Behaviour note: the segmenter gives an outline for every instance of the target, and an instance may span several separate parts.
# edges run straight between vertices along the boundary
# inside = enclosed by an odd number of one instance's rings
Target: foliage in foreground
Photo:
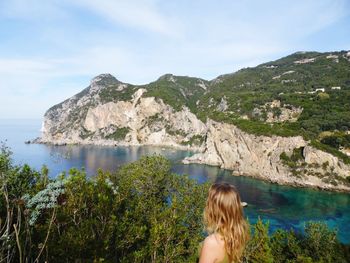
[[[144,157],[137,162],[126,165],[114,174],[100,171],[94,178],[87,178],[85,172],[72,168],[67,176],[63,174],[56,179],[49,179],[47,167],[38,172],[26,165],[22,166],[13,165],[10,151],[3,147],[0,154],[0,262],[182,262],[196,262],[198,255],[197,249],[199,242],[203,240],[202,214],[208,189],[208,184],[199,184],[185,176],[171,174],[169,161],[160,156]],[[335,232],[322,223],[308,223],[305,229],[305,235],[298,235],[293,232],[278,230],[272,235],[268,236],[268,225],[259,220],[252,228],[251,239],[246,249],[243,262],[347,262],[346,253],[347,247],[343,246],[337,241]]]

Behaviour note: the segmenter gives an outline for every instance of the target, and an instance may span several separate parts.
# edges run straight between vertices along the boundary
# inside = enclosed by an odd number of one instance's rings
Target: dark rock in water
[[[277,212],[275,208],[270,208],[268,209],[259,209],[260,212],[265,213],[276,213]]]
[[[42,143],[40,139],[40,137],[38,137],[30,141],[27,141],[24,143],[29,144],[38,144]]]

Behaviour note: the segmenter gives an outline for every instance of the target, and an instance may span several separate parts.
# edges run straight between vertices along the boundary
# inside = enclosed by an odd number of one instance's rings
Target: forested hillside
[[[220,76],[211,81],[181,76],[165,75],[158,80],[143,87],[149,90],[144,96],[154,96],[162,99],[168,104],[179,110],[184,105],[204,121],[208,118],[219,121],[235,124],[244,130],[254,134],[289,136],[296,135],[302,135],[306,139],[313,139],[313,145],[336,155],[350,162],[345,154],[336,150],[348,149],[350,145],[350,54],[349,51],[323,53],[315,52],[298,52],[286,57],[251,68],[242,69],[234,73]]]
[[[134,85],[121,82],[109,74],[102,74],[94,78],[86,89],[61,103],[50,108],[44,116],[42,135],[36,142],[60,145],[69,144],[91,144],[117,146],[144,145],[152,145],[190,149],[202,153],[184,162],[209,164],[232,170],[237,174],[251,176],[277,183],[298,186],[315,187],[331,190],[350,191],[350,51],[322,53],[316,52],[298,52],[283,58],[250,68],[245,68],[233,73],[220,76],[210,81],[198,78],[168,74],[162,76],[155,81],[144,85]]]
[[[61,132],[73,127],[80,127],[81,121],[85,119],[88,109],[97,105],[111,102],[131,100],[135,91],[139,89],[147,90],[142,96],[159,98],[179,112],[184,105],[200,119],[204,121],[208,118],[222,122],[231,123],[250,133],[261,135],[277,135],[284,136],[301,135],[308,140],[312,140],[313,146],[329,152],[350,163],[345,154],[350,150],[350,52],[346,51],[322,53],[316,52],[298,52],[278,60],[262,64],[255,67],[242,69],[234,73],[223,75],[209,81],[198,78],[167,74],[148,84],[139,86],[121,82],[109,74],[103,74],[94,79],[93,83],[104,89],[95,90],[90,86],[72,98],[49,109],[46,115],[53,119],[57,118],[57,113],[67,101],[76,101],[90,94],[88,101],[84,106],[69,110],[69,118],[59,130]]]

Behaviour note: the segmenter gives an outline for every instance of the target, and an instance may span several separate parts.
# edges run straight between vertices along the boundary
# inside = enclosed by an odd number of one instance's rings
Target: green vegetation
[[[166,128],[166,132],[170,135],[175,136],[179,136],[186,137],[187,135],[188,134],[184,131],[179,129],[174,129],[171,125],[167,124],[165,128]]]
[[[282,105],[290,105],[303,108],[303,112],[296,126],[289,129],[297,131],[301,128],[311,135],[317,136],[321,132],[327,130],[350,130],[349,124],[350,108],[349,100],[350,96],[350,64],[348,60],[344,58],[346,52],[339,52],[333,53],[339,56],[339,63],[325,57],[330,53],[322,53],[309,52],[307,53],[296,53],[282,59],[257,66],[258,67],[243,69],[235,73],[218,77],[216,80],[212,81],[210,91],[201,99],[200,104],[203,112],[207,111],[210,106],[210,97],[217,103],[224,96],[228,99],[229,105],[228,111],[234,112],[241,116],[245,114],[252,118],[252,110],[274,100],[280,100]],[[315,58],[314,62],[303,64],[296,64],[293,62],[308,58]],[[322,93],[308,93],[314,91],[319,88],[327,91]],[[332,90],[331,87],[341,87],[341,90]],[[291,82],[287,83],[282,80],[294,80]],[[278,107],[273,110],[278,115]],[[215,120],[215,112],[213,112],[213,117]],[[281,77],[273,79],[277,76]]]
[[[203,121],[208,117],[214,120],[227,122],[236,125],[245,131],[254,134],[272,136],[270,135],[288,136],[301,135],[306,139],[316,140],[320,133],[327,131],[333,132],[337,131],[344,132],[350,130],[350,63],[346,57],[346,51],[332,53],[338,56],[338,60],[327,58],[331,53],[306,52],[293,54],[284,58],[257,66],[253,68],[246,68],[231,74],[221,76],[210,82],[209,89],[201,98],[198,107],[197,114]],[[254,113],[254,109],[262,109],[265,104],[278,99],[282,106],[289,107],[289,105],[304,109],[295,123],[277,123],[269,124],[265,123],[266,111],[262,110],[259,116]],[[331,146],[333,153],[340,157],[339,146],[348,147],[348,141],[343,135],[341,141],[330,138],[322,140],[320,143]],[[227,99],[229,107],[226,112],[219,112],[215,109],[223,96]],[[277,107],[270,110],[276,117],[281,113]],[[295,63],[304,59],[315,59],[308,63],[301,64]],[[241,120],[242,116],[247,116],[249,120]],[[340,89],[332,89],[332,87],[340,87]]]
[[[311,146],[312,146],[318,149],[329,153],[339,158],[345,162],[343,163],[350,164],[350,157],[334,148],[328,145],[320,143],[320,142],[316,140],[312,140],[314,141],[311,141]]]
[[[124,127],[120,128],[117,127],[115,131],[113,133],[109,134],[104,138],[109,139],[117,141],[124,140],[125,138],[125,137],[130,130],[128,127]]]
[[[204,89],[199,85],[208,85],[208,82],[204,80],[196,78],[183,76],[175,76],[168,74],[161,77],[156,81],[144,86],[142,86],[149,91],[143,96],[160,98],[166,103],[173,107],[175,110],[180,111],[183,106],[187,106],[195,114],[197,110],[196,103],[204,92]]]
[[[113,101],[120,101],[118,100],[124,101],[131,100],[132,96],[135,91],[136,90],[134,85],[126,84],[122,83],[119,81],[113,76],[109,74],[103,74],[98,76],[93,80],[95,81],[95,85],[98,85],[103,88],[99,90],[99,96],[101,100],[102,104]],[[80,93],[76,95],[77,100],[78,99],[85,95],[89,92],[90,87],[88,87],[86,91],[84,89],[84,93]]]
[[[155,123],[164,121],[163,117],[158,113],[156,114],[151,116],[147,118],[147,125],[151,125]]]
[[[205,141],[205,137],[201,135],[195,135],[191,137],[189,141],[183,142],[181,143],[184,145],[198,146],[203,145],[201,144]]]
[[[132,99],[132,96],[136,90],[135,86],[127,84],[125,84],[126,87],[121,90],[118,90],[119,85],[120,83],[119,84],[115,84],[107,86],[102,89],[99,94],[101,99],[101,102],[104,104],[108,102],[124,101],[128,101]]]
[[[285,137],[303,135],[297,131],[293,129],[294,123],[282,123],[270,124],[263,122],[251,120],[237,119],[233,119],[231,124],[234,124],[241,128],[242,130],[247,132],[248,133],[259,135],[265,135],[267,136],[276,135]]]
[[[10,150],[2,146],[0,156],[0,185],[1,189],[0,204],[0,258],[1,262],[162,262],[196,262],[198,258],[198,243],[204,239],[203,233],[202,216],[209,184],[199,184],[185,176],[170,173],[170,162],[160,156],[144,157],[136,162],[126,165],[114,173],[99,171],[95,177],[88,178],[83,170],[71,169],[68,174],[62,174],[56,179],[49,179],[46,166],[40,172],[34,170],[27,165],[19,166],[12,164]],[[311,222],[306,225],[304,236],[290,231],[278,230],[269,236],[268,225],[259,220],[252,228],[251,238],[244,253],[243,262],[325,262],[350,262],[350,247],[339,243],[336,237],[336,231],[328,229],[324,223]]]
[[[185,76],[176,76],[168,74],[149,84],[139,86],[122,83],[107,73],[94,80],[101,87],[96,98],[90,98],[90,102],[82,107],[73,107],[63,127],[58,127],[56,133],[81,126],[81,121],[85,119],[88,108],[100,103],[123,100],[130,100],[137,89],[144,88],[148,91],[143,94],[143,97],[154,97],[162,100],[177,111],[181,110],[185,106],[200,119],[205,122],[207,118],[236,125],[243,130],[251,134],[272,136],[276,135],[285,137],[300,135],[307,140],[318,141],[312,145],[325,150],[345,160],[349,160],[339,150],[343,147],[348,148],[350,144],[350,137],[347,133],[350,129],[350,59],[345,51],[329,53],[305,52],[297,52],[286,57],[250,68],[245,68],[231,74],[223,75],[211,81]],[[269,112],[276,117],[280,116],[282,112],[281,108],[268,106],[275,100],[279,101],[282,107],[289,109],[297,108],[303,110],[295,122],[273,123],[265,123]],[[63,102],[51,108],[47,113],[52,120],[57,121],[57,110],[62,108]],[[70,99],[73,106],[82,97],[89,94],[91,86]],[[219,106],[223,98],[227,104],[227,109],[223,110]],[[334,134],[320,139],[320,135],[327,132]],[[150,118],[150,122],[159,120]]]
[[[280,158],[283,164],[289,167],[291,172],[293,176],[300,177],[301,177],[302,171],[305,171],[300,167],[305,166],[305,163],[298,160],[294,160],[296,159],[292,157],[293,155],[290,157],[284,152],[282,152],[280,156]]]
[[[280,158],[284,164],[289,165],[287,166],[292,166],[292,165],[288,163],[292,162],[290,161],[290,157],[284,152],[282,152],[280,156]]]
[[[276,107],[274,107],[273,109],[272,107],[273,116],[275,117],[279,117],[280,116],[282,112],[280,108]]]
[[[303,153],[304,147],[299,147],[301,148],[294,148],[292,153],[291,156],[288,156],[285,152],[281,153],[280,158],[284,164],[292,168],[295,168],[302,164],[304,160]]]
[[[269,238],[268,233],[269,223],[265,224],[259,219],[255,226],[254,224],[253,230],[253,234],[247,246],[245,251],[244,258],[246,262],[259,263],[271,263],[273,262],[273,258],[270,245],[269,244]]]
[[[254,234],[247,246],[246,249],[243,262],[266,263],[279,262],[277,263],[288,262],[305,263],[348,262],[349,258],[349,247],[340,244],[336,238],[336,231],[329,229],[325,223],[319,222],[308,222],[305,226],[305,234],[303,235],[296,233],[292,230],[291,231],[277,230],[270,237],[268,234],[269,226],[268,222],[264,224],[260,218],[257,223],[253,227],[253,232]]]
[[[350,148],[350,134],[347,134],[343,132],[333,132],[335,133],[330,133],[330,135],[326,136],[322,136],[324,137],[320,140],[321,142],[322,143],[328,145],[334,148],[338,148],[342,147],[346,148]]]
[[[95,132],[93,132],[86,130],[83,126],[81,133],[80,132],[80,137],[83,139],[89,138],[95,134]]]
[[[336,186],[340,181],[345,185],[350,185],[348,180],[334,172],[334,167],[330,165],[328,161],[324,162],[322,165],[318,164],[306,164],[304,160],[303,153],[304,147],[302,147],[293,149],[293,153],[289,155],[283,151],[279,157],[283,164],[289,167],[292,174],[297,177],[301,178],[302,176],[307,174],[319,177],[323,182],[335,185]],[[321,150],[326,151],[330,151],[328,150],[334,151],[334,154],[337,154],[340,159],[344,158],[344,162],[347,163],[349,158],[348,157],[339,155],[339,152],[328,146],[314,141],[310,144],[316,148],[321,147]],[[322,167],[324,174],[314,170],[313,168],[317,169]]]
[[[116,173],[99,172],[94,178],[88,178],[83,170],[71,169],[68,175],[62,175],[56,180],[48,179],[47,171],[37,172],[26,166],[13,166],[8,149],[3,149],[0,158],[1,185],[2,190],[0,200],[1,236],[5,237],[0,240],[0,261],[6,260],[8,253],[11,259],[7,262],[33,262],[36,258],[41,262],[177,262],[195,262],[198,244],[202,239],[202,214],[208,185],[204,184],[200,185],[186,176],[171,174],[169,161],[159,156],[145,157],[138,161],[125,166]],[[3,228],[7,218],[13,222],[7,227]]]

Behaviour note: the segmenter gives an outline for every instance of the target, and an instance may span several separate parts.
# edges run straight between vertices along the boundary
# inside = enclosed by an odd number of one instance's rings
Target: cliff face
[[[35,142],[59,144],[140,145],[168,146],[199,151],[195,155],[184,160],[185,163],[200,163],[214,165],[233,170],[233,174],[252,176],[278,183],[350,191],[350,159],[339,151],[348,151],[350,144],[350,84],[349,80],[350,72],[349,53],[342,51],[329,53],[306,52],[293,54],[284,58],[255,67],[243,69],[231,74],[223,75],[211,81],[190,77],[167,74],[148,84],[139,86],[121,82],[109,74],[103,74],[94,78],[86,89],[67,100],[49,109],[45,114],[42,129],[42,137]],[[300,136],[294,135],[305,134],[311,141],[306,141]],[[334,156],[318,149],[328,150]],[[338,60],[329,59],[337,56]]]
[[[208,129],[206,142],[204,151],[187,158],[182,162],[187,164],[192,163],[197,163],[213,165],[232,170],[234,175],[244,175],[264,179],[275,183],[301,186],[318,187],[324,189],[335,189],[349,191],[350,187],[343,183],[350,172],[350,166],[332,155],[321,151],[312,147],[301,137],[257,136],[246,133],[235,126],[229,124],[216,122],[209,120],[207,124]],[[298,160],[293,163],[286,163],[281,157],[281,155],[292,156],[294,150],[300,150],[302,153]]]
[[[136,90],[132,95],[130,100],[125,101],[109,102],[102,104],[99,92],[105,87],[99,87],[94,79],[83,97],[76,96],[64,102],[60,107],[54,107],[47,112],[44,119],[42,131],[42,136],[38,141],[42,143],[65,144],[79,143],[84,144],[91,143],[105,145],[152,145],[169,146],[181,148],[189,148],[197,150],[201,150],[207,130],[207,126],[184,106],[181,111],[176,111],[170,106],[164,103],[161,99],[157,99],[153,97],[141,97],[148,90],[141,88]]]
[[[148,90],[141,88],[136,90],[129,101],[108,102],[104,104],[99,104],[98,87],[93,83],[92,88],[81,97],[76,96],[64,102],[61,107],[49,110],[45,116],[42,136],[39,143],[68,144],[74,143],[108,145],[153,145],[185,148],[200,151],[193,156],[185,159],[183,163],[198,163],[212,165],[232,170],[234,175],[245,175],[268,180],[275,183],[296,185],[348,191],[350,187],[343,183],[350,172],[350,167],[332,155],[313,148],[302,137],[256,136],[242,131],[234,125],[218,122],[208,119],[206,123],[201,122],[186,106],[180,111],[176,111],[160,99],[152,97],[142,97]],[[281,159],[281,155],[292,156],[294,149],[300,149],[303,157],[295,163],[295,167],[291,167]],[[71,114],[81,108],[86,110],[74,120]]]
[[[279,164],[280,156],[282,152],[292,152],[294,148],[304,147],[307,143],[300,137],[280,137],[274,136],[270,137],[250,135],[242,131],[233,125],[211,121],[207,122],[208,130],[205,150],[203,153],[197,154],[187,159],[188,162],[201,162],[222,167],[222,168],[235,170],[236,174],[250,174],[254,176],[275,177],[286,172],[286,168]]]

